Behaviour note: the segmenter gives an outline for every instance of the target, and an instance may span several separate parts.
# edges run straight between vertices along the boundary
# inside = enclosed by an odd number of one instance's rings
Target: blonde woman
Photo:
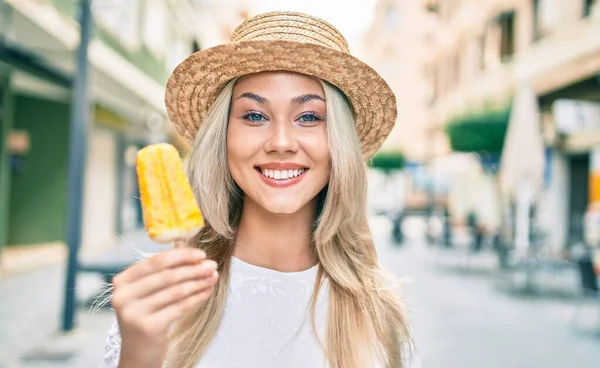
[[[169,115],[181,135],[195,142],[188,163],[188,175],[208,225],[185,247],[177,247],[141,261],[115,277],[112,304],[118,316],[107,341],[104,368],[171,367],[181,368],[256,367],[321,367],[344,368],[385,367],[415,367],[407,323],[393,283],[385,278],[377,258],[366,215],[366,162],[388,135],[396,117],[395,99],[388,86],[376,72],[349,54],[345,39],[333,26],[319,19],[300,13],[279,12],[262,14],[243,23],[235,30],[231,43],[194,53],[176,68],[167,85],[166,102]]]

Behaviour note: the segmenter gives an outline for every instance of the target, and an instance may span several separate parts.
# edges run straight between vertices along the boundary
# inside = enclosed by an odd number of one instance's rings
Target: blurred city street
[[[422,219],[410,219],[406,221],[407,242],[401,246],[392,244],[389,240],[390,223],[381,218],[372,218],[372,228],[377,240],[379,256],[385,266],[403,281],[418,349],[424,367],[431,368],[562,368],[566,367],[595,368],[600,360],[600,336],[594,333],[598,310],[593,310],[582,317],[580,327],[570,327],[570,319],[576,304],[571,300],[518,297],[508,295],[494,287],[489,259],[484,256],[474,260],[470,266],[475,272],[462,271],[456,261],[461,257],[445,257],[440,261],[439,254],[424,243]],[[102,357],[104,340],[113,318],[111,311],[89,312],[84,305],[80,308],[77,328],[72,332],[64,335],[57,332],[64,267],[56,265],[27,275],[0,280],[0,295],[13,295],[0,304],[0,354],[3,358],[0,367],[9,368],[93,367],[98,365]],[[83,277],[79,287],[83,299],[92,296],[99,286],[100,279]]]
[[[0,292],[3,297],[0,306],[0,349],[0,367],[5,368],[36,367],[96,367],[100,365],[103,348],[103,342],[112,321],[112,314],[103,312],[92,313],[84,307],[80,308],[76,329],[66,334],[60,333],[60,321],[63,293],[65,268],[64,263],[39,270],[32,273],[0,281]],[[82,295],[93,296],[99,285],[99,280],[81,280],[80,290],[87,289]]]
[[[400,247],[381,242],[378,248],[380,260],[399,277],[406,279],[404,294],[409,306],[417,345],[424,368],[472,367],[499,368],[524,368],[597,367],[600,360],[600,335],[594,334],[593,326],[598,326],[598,309],[593,309],[586,319],[588,327],[570,328],[570,319],[575,305],[572,301],[540,298],[514,297],[496,289],[492,281],[493,269],[489,258],[484,255],[470,262],[471,272],[467,269],[462,269],[459,255],[441,255],[420,240],[410,240]],[[416,228],[421,227],[416,219]]]
[[[378,72],[394,92],[398,118],[380,150],[368,160],[368,214],[381,262],[402,280],[417,348],[425,368],[600,368],[600,0],[219,0],[0,0],[0,368],[96,367],[101,363],[106,335],[114,317],[110,309],[93,309],[91,304],[115,274],[145,253],[163,249],[147,239],[135,158],[140,149],[159,142],[172,144],[187,161],[192,143],[176,132],[165,106],[165,86],[175,67],[190,55],[230,41],[238,24],[252,16],[270,10],[302,11],[327,20],[344,35],[352,53]]]

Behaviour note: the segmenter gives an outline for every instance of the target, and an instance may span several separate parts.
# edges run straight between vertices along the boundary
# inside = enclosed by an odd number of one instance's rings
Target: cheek
[[[262,145],[260,138],[257,134],[252,134],[243,126],[235,125],[230,123],[227,133],[226,143],[227,145],[227,161],[231,175],[238,185],[243,186],[246,181],[251,178],[254,173],[253,163],[255,159],[257,152],[260,152]]]
[[[324,185],[329,182],[330,175],[331,169],[331,159],[328,140],[325,138],[321,149],[319,152],[319,164],[322,168],[322,173],[323,177],[322,179]]]
[[[304,145],[306,153],[310,156],[311,160],[321,169],[329,171],[330,163],[330,153],[328,140],[324,131],[322,134],[311,136],[306,137],[304,141]]]
[[[240,135],[241,135],[238,128],[234,127],[232,123],[230,122],[229,121],[226,137],[227,150],[229,155],[231,156],[231,154],[235,154],[235,149],[240,146],[238,143]]]
[[[265,138],[263,132],[255,127],[249,127],[242,124],[239,121],[229,122],[226,139],[228,152],[230,152],[236,156],[241,157],[249,157],[257,153],[263,147]]]
[[[244,151],[244,146],[241,142],[241,138],[242,134],[240,134],[239,129],[231,128],[231,124],[227,132],[227,136],[226,140],[227,144],[227,153],[229,169],[233,176],[236,181],[240,178],[238,173],[239,169],[243,164],[245,154]]]

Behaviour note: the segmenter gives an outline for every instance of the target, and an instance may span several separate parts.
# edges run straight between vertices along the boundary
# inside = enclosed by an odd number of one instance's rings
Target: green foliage
[[[395,151],[380,151],[374,155],[368,163],[371,168],[379,169],[387,173],[397,170],[401,170],[405,166],[406,160],[404,156],[401,152]]]
[[[509,120],[510,112],[509,108],[504,109],[480,112],[468,114],[458,117],[449,122],[446,128],[452,150],[456,152],[497,153],[501,153]]]

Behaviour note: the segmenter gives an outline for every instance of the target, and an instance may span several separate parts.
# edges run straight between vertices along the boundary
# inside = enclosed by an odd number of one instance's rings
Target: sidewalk
[[[527,280],[526,271],[521,267],[510,267],[504,270],[499,267],[498,257],[495,251],[487,248],[477,252],[473,252],[466,248],[443,248],[439,246],[429,246],[429,256],[436,271],[450,275],[473,276],[485,277],[500,291],[509,295],[527,293],[540,298],[561,298],[567,300],[575,300],[580,294],[579,274],[575,266],[568,268],[542,268],[532,271],[530,277],[531,290],[526,290]]]
[[[513,295],[498,289],[486,271],[487,267],[485,256],[471,264],[470,272],[440,266],[443,262],[435,259],[436,253],[425,244],[417,242],[406,244],[400,249],[379,244],[380,259],[399,276],[410,279],[404,289],[409,305],[411,319],[416,341],[424,368],[576,368],[596,368],[600,359],[600,340],[594,331],[598,309],[588,308],[577,326],[571,326],[571,317],[576,304],[573,299],[563,298]],[[446,265],[457,264],[445,258]]]
[[[62,316],[66,264],[64,260],[50,266],[0,279],[0,296],[2,300],[0,304],[0,339],[0,368],[53,367],[94,367],[99,365],[102,358],[104,340],[113,318],[110,311],[105,310],[93,313],[81,305],[77,310],[76,328],[68,334],[60,333],[60,323]],[[80,303],[94,297],[102,286],[102,280],[99,274],[79,273],[77,281],[77,298]],[[142,232],[130,235],[116,246],[133,248],[137,244],[149,241]]]
[[[35,245],[31,245],[4,247],[0,256],[0,280],[9,278],[17,275],[22,274],[55,264],[66,259],[67,255],[66,244],[59,242],[55,243],[50,243]]]

